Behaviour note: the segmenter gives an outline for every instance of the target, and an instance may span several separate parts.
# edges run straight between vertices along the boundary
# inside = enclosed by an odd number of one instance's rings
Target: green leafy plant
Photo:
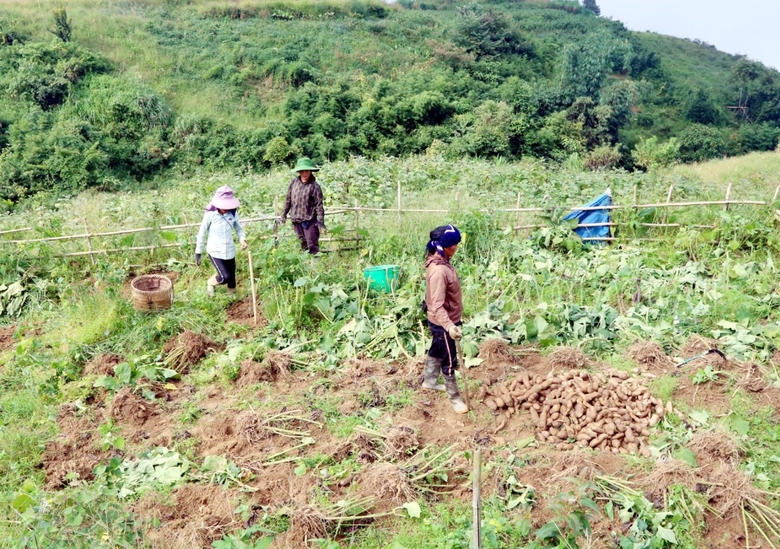
[[[708,364],[708,366],[699,369],[693,374],[692,379],[693,384],[701,384],[709,382],[717,381],[719,377],[719,372],[714,370],[712,366]]]
[[[148,387],[149,382],[163,382],[179,378],[180,374],[176,371],[167,367],[165,363],[160,360],[161,356],[154,359],[149,355],[145,355],[114,366],[114,376],[102,376],[95,380],[94,386],[106,388],[111,391],[115,391],[124,386],[131,386],[144,392],[144,397],[154,400],[154,394]]]

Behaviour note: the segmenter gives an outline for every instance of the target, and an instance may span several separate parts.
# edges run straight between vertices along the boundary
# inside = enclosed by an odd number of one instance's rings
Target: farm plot
[[[702,382],[697,402],[687,395],[692,371],[679,371],[661,348],[648,343],[632,347],[621,370],[567,346],[543,356],[533,347],[511,347],[501,340],[487,340],[480,348],[481,363],[468,371],[474,409],[466,416],[455,416],[442,394],[420,390],[421,361],[346,360],[338,371],[315,372],[294,355],[271,351],[260,361],[244,360],[232,382],[196,387],[189,378],[198,367],[195,361],[178,381],[140,383],[112,391],[96,389],[89,405],[63,404],[57,419],[60,434],[47,444],[42,463],[48,490],[72,490],[80,483],[104,479],[106,463],[114,463],[119,502],[131,512],[134,531],[152,547],[221,547],[225,540],[267,540],[274,547],[307,547],[321,539],[359,548],[369,532],[391,531],[401,547],[420,539],[402,533],[406,524],[421,532],[420,510],[435,524],[440,507],[463,508],[471,498],[471,454],[479,446],[483,451],[487,533],[500,543],[584,538],[595,547],[632,543],[672,543],[670,539],[696,546],[692,536],[701,534],[711,548],[746,544],[745,522],[750,536],[771,535],[778,518],[770,497],[739,467],[745,457],[738,420],[718,421],[723,403],[706,395],[732,393],[753,401],[759,410],[763,391],[779,397],[774,387],[740,386],[747,366],[731,361],[720,366],[721,383]],[[660,389],[669,380],[676,381],[668,399]],[[45,517],[40,508],[28,526]],[[116,357],[100,357],[98,363],[116,362]],[[184,332],[176,341],[196,338]],[[461,543],[467,543],[467,531],[461,530]],[[504,527],[489,526],[500,518]]]

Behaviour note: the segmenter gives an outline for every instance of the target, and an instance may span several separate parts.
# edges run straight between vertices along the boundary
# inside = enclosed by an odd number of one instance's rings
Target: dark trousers
[[[232,289],[236,287],[236,263],[235,258],[229,259],[220,259],[209,256],[217,272],[216,276],[218,284],[227,284],[227,287]]]
[[[316,254],[320,252],[319,245],[319,228],[314,220],[300,223],[296,222],[292,223],[294,230],[300,241],[302,250],[307,251],[312,254]]]
[[[455,342],[444,328],[428,321],[433,340],[428,355],[435,358],[442,359],[442,374],[448,376],[453,375],[455,371],[458,367],[458,363]]]

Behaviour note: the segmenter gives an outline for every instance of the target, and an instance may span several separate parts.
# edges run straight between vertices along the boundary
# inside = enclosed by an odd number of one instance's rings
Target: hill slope
[[[354,156],[403,155],[431,150],[452,157],[467,155],[564,159],[576,153],[592,167],[633,166],[632,149],[643,137],[678,138],[676,157],[684,161],[774,148],[780,130],[780,80],[776,71],[700,44],[657,35],[629,32],[619,22],[598,18],[575,2],[485,2],[481,4],[440,1],[388,5],[374,0],[335,0],[315,3],[259,0],[234,3],[156,1],[70,3],[67,13],[34,8],[22,2],[8,2],[0,21],[0,178],[4,183],[0,197],[14,202],[41,190],[71,191],[90,186],[107,188],[195,167],[263,170],[305,154],[320,162]]]

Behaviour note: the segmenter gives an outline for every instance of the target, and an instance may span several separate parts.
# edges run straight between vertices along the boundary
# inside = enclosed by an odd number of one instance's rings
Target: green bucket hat
[[[297,173],[298,172],[307,170],[314,172],[319,170],[319,168],[315,166],[312,162],[310,158],[306,157],[303,157],[298,159],[293,171]]]

